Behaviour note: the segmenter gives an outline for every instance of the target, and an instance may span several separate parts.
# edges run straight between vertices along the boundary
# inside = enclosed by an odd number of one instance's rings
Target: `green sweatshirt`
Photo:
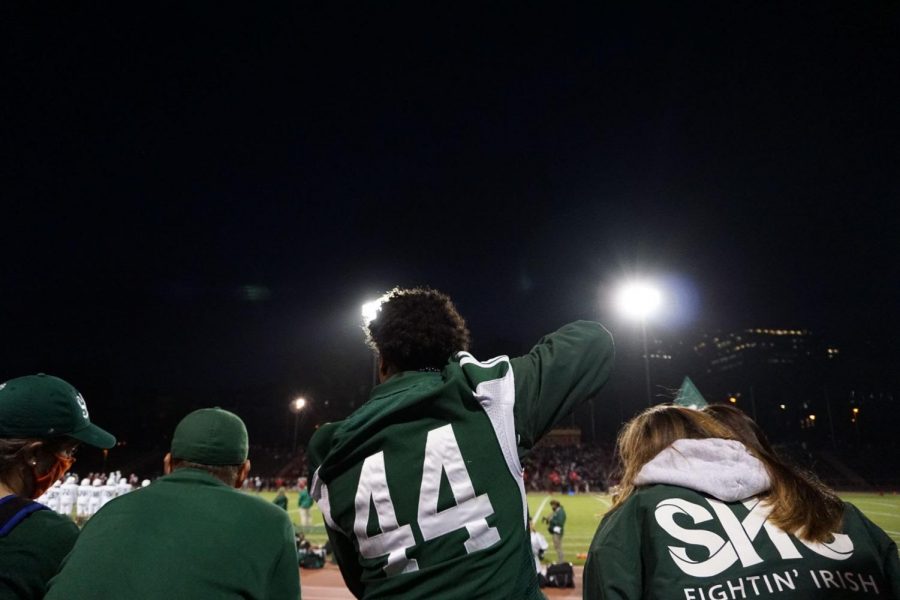
[[[293,526],[285,512],[271,503],[229,487],[208,472],[185,467],[159,479],[149,486],[112,500],[88,521],[58,575],[51,580],[47,600],[89,599],[94,600],[227,600],[297,600],[300,596],[299,576]]]
[[[738,454],[726,455],[720,448],[716,453],[722,461],[709,460],[695,474],[694,482],[678,473],[679,466],[692,462],[683,447],[665,467],[643,480],[643,486],[603,520],[593,540],[584,572],[584,599],[589,600],[658,598],[675,600],[820,599],[865,598],[900,599],[900,568],[896,544],[853,505],[845,504],[843,526],[830,544],[809,543],[787,534],[767,522],[768,508],[753,495],[745,496],[741,491],[758,491],[769,486],[766,473],[762,484],[750,483],[756,476],[751,470],[738,468],[728,473]],[[658,479],[680,480],[681,485],[661,484]]]
[[[481,363],[465,352],[457,353],[441,372],[403,372],[376,387],[369,401],[344,421],[323,426],[311,440],[309,456],[314,476],[311,490],[322,511],[342,574],[350,590],[359,598],[516,599],[542,598],[532,561],[520,456],[578,404],[598,392],[609,376],[613,354],[611,335],[596,322],[575,322],[542,339],[528,355],[511,359],[503,356]]]
[[[560,505],[557,509],[552,512],[548,522],[548,529],[551,534],[557,534],[561,536],[564,534],[564,527],[566,520],[566,514],[564,508]]]

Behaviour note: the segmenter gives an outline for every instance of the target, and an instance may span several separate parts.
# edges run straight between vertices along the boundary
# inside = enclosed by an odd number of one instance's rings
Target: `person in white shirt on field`
[[[545,537],[539,532],[535,530],[533,522],[530,522],[530,528],[531,532],[530,537],[532,553],[535,561],[536,572],[545,575],[547,570],[542,565],[541,560],[545,551],[548,549],[549,545]]]
[[[92,482],[89,498],[87,516],[89,518],[95,514],[101,505],[101,494],[102,482],[100,478],[95,478]]]
[[[101,507],[117,496],[117,490],[114,477],[112,475],[102,487],[101,485],[100,500],[100,507]]]
[[[46,501],[45,505],[55,512],[59,513],[60,507],[60,501],[61,483],[58,479],[48,490],[46,493]]]
[[[77,489],[76,496],[76,522],[83,523],[89,516],[88,509],[92,486],[89,478],[84,478],[81,482]]]
[[[66,480],[60,487],[60,508],[59,513],[71,518],[76,498],[78,487],[75,477],[70,476]]]
[[[125,477],[119,479],[116,485],[116,496],[118,497],[124,495],[132,490],[132,486]]]

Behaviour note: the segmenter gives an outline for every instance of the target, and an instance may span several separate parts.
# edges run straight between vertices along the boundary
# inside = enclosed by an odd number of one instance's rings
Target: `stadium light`
[[[655,314],[662,304],[662,295],[658,288],[647,282],[641,281],[633,281],[622,286],[616,294],[615,303],[618,311],[628,318],[635,319],[640,322],[646,385],[647,403],[649,407],[652,403],[651,384],[647,340],[646,325],[647,319]]]
[[[364,325],[368,326],[377,316],[383,302],[383,299],[372,300],[361,305],[361,314],[363,318]],[[376,355],[373,355],[372,360],[372,382],[373,386],[378,384],[378,359]]]
[[[616,297],[616,303],[620,312],[627,317],[644,321],[655,313],[662,304],[662,296],[659,290],[647,282],[632,282],[622,287]]]
[[[366,325],[376,318],[377,314],[381,307],[382,301],[380,300],[374,300],[363,303],[361,309],[361,314]]]

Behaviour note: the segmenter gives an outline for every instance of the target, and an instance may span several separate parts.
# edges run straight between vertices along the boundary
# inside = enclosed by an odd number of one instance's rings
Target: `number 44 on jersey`
[[[464,527],[470,534],[464,545],[467,553],[491,547],[501,539],[496,527],[488,526],[486,519],[494,513],[488,494],[476,495],[451,424],[428,431],[425,448],[425,456],[418,503],[417,524],[424,540],[429,541]],[[418,570],[417,560],[406,558],[406,550],[415,547],[415,538],[410,524],[399,525],[387,483],[383,450],[370,456],[364,461],[355,497],[354,533],[357,538],[360,552],[365,558],[374,559],[387,555],[388,561],[384,569],[388,576]],[[438,499],[442,473],[446,474],[456,505],[438,512]],[[366,530],[373,504],[381,533],[369,537]]]

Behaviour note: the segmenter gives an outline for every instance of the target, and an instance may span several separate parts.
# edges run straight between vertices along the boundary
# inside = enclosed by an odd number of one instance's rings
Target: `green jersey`
[[[532,560],[520,455],[535,444],[550,428],[582,401],[597,393],[608,378],[614,350],[609,333],[596,322],[575,322],[542,339],[528,355],[511,359],[503,356],[481,363],[464,351],[455,355],[441,372],[403,372],[376,387],[369,401],[344,421],[321,427],[310,443],[310,466],[313,471],[312,492],[322,511],[335,554],[348,587],[359,598],[466,598],[517,599],[542,598]]]

